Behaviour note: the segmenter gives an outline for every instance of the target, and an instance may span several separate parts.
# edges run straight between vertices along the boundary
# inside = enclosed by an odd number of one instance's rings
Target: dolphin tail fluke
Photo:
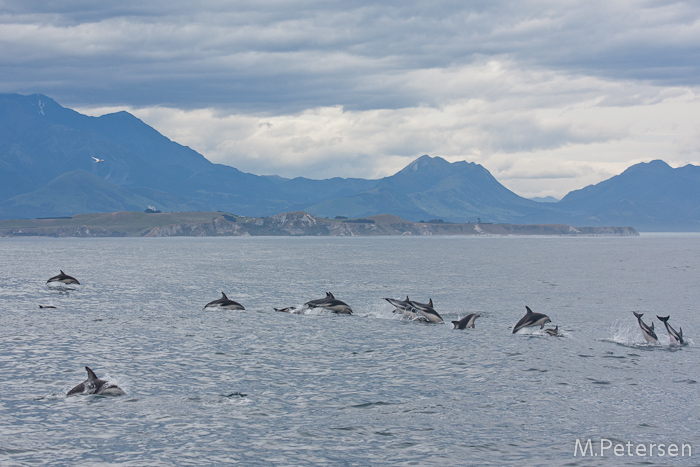
[[[459,321],[451,321],[454,327],[452,328],[455,329],[458,327]]]
[[[670,315],[665,317],[662,317],[657,315],[657,318],[662,321],[662,322],[667,323],[668,319],[669,321]]]
[[[638,313],[633,311],[634,316],[638,318],[641,318],[642,317],[644,313]]]

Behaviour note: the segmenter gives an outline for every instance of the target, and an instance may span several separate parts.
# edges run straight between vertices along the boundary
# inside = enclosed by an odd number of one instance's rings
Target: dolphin
[[[434,308],[432,300],[430,298],[429,303],[425,304],[413,301],[407,300],[411,310],[414,310],[425,318],[428,322],[433,323],[443,323],[444,321]]]
[[[98,379],[94,372],[87,366],[85,368],[88,374],[88,379],[71,389],[66,395],[69,396],[81,394],[85,394],[108,395],[112,396],[125,395],[126,393],[119,387],[104,380]]]
[[[452,329],[464,329],[470,327],[475,329],[475,321],[480,315],[475,313],[471,313],[466,316],[458,321],[452,321],[454,328]]]
[[[39,305],[39,308],[42,309],[56,309],[56,306],[50,305]]]
[[[203,309],[210,308],[221,308],[229,310],[245,310],[245,308],[239,303],[229,299],[224,292],[220,292],[222,293],[222,298],[210,302],[205,305]]]
[[[345,302],[332,298],[334,299],[327,299],[320,303],[316,304],[309,302],[305,304],[310,308],[322,308],[327,309],[337,314],[352,314],[352,310]]]
[[[396,312],[396,310],[400,311],[407,307],[409,300],[408,296],[407,296],[405,301],[397,299],[389,298],[383,298],[397,309],[393,312]]]
[[[642,331],[642,333],[646,341],[650,343],[658,343],[658,339],[654,331],[654,323],[652,322],[651,326],[647,326],[642,320],[643,313],[639,313],[633,312],[633,313],[638,320],[639,325]]]
[[[679,331],[677,333],[668,323],[670,315],[666,317],[662,317],[657,315],[657,318],[663,322],[668,332],[671,345],[684,345],[684,342],[682,334],[682,328],[679,327]]]
[[[47,280],[47,284],[53,282],[60,282],[66,285],[75,284],[80,286],[80,282],[75,278],[66,274],[60,269],[60,274],[52,277]]]
[[[319,307],[323,305],[322,304],[335,299],[334,295],[330,292],[326,292],[326,296],[323,298],[319,299],[311,300],[305,303],[305,305],[309,308]]]
[[[428,322],[427,318],[420,314],[417,309],[410,304],[409,296],[407,296],[405,301],[391,298],[383,298],[395,307],[392,313],[400,313],[405,318],[410,320],[424,322]]]
[[[512,333],[516,333],[523,328],[526,327],[540,326],[540,329],[542,329],[546,323],[551,322],[550,318],[546,315],[541,313],[535,313],[526,305],[526,313],[517,323],[514,327]]]
[[[306,308],[324,308],[338,314],[352,314],[351,308],[344,302],[336,299],[331,292],[327,292],[325,297],[321,299],[317,299],[309,301],[304,304]]]
[[[556,328],[548,328],[544,330],[544,332],[552,336],[559,336],[558,327],[558,325],[554,327]]]
[[[414,301],[410,301],[407,295],[407,299],[406,301],[408,302],[414,307],[418,309],[434,309],[432,298],[430,298],[428,303],[422,303]]]

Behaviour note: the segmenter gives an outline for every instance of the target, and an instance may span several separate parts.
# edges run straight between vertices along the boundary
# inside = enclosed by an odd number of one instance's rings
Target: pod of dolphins
[[[437,324],[445,322],[435,309],[431,298],[426,304],[410,300],[407,295],[405,300],[389,298],[383,298],[394,307],[393,313],[397,313],[409,320],[426,323]],[[326,296],[322,298],[306,301],[302,307],[296,307],[272,308],[278,312],[284,312],[296,314],[302,313],[306,310],[318,308],[328,310],[337,314],[352,314],[352,310],[348,304],[335,298],[331,292],[326,292]],[[124,395],[125,393],[121,388],[104,380],[99,379],[91,369],[85,366],[89,378],[72,388],[67,394],[68,396],[82,394],[111,395]],[[512,331],[513,335],[524,328],[539,326],[547,334],[553,336],[560,336],[558,327],[544,329],[545,323],[551,323],[551,319],[546,314],[534,312],[526,305],[526,313],[514,326]],[[245,310],[244,306],[237,302],[228,298],[225,293],[221,291],[222,297],[206,304],[203,309]],[[632,312],[638,321],[643,336],[648,343],[658,344],[658,339],[654,329],[654,322],[649,326],[642,319],[643,313]],[[61,287],[81,284],[78,280],[60,270],[59,274],[48,279],[46,284]],[[682,327],[677,331],[668,323],[670,316],[663,317],[657,316],[659,320],[663,322],[668,332],[671,345],[684,345]],[[475,328],[475,321],[480,315],[475,313],[471,313],[457,321],[451,321],[454,329]],[[40,308],[56,308],[52,305],[45,306],[40,305]]]

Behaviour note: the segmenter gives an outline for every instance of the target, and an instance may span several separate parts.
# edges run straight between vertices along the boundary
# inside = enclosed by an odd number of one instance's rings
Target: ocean
[[[643,234],[639,237],[276,237],[76,239],[0,238],[0,466],[89,466],[336,465],[343,466],[406,465],[433,466],[468,465],[700,465],[700,403],[698,399],[700,234]],[[383,298],[406,298],[422,302],[430,300],[447,324],[424,324],[402,319]],[[323,297],[329,291],[354,309],[351,316],[316,310],[296,315],[272,310]],[[86,378],[85,365],[127,393],[117,397],[86,395],[66,397],[68,391]],[[527,307],[548,315],[561,334],[555,338],[534,327],[511,334]],[[61,269],[82,282],[76,291],[48,289],[45,281]],[[670,325],[683,329],[686,346],[673,346],[658,316],[670,315]],[[244,311],[202,309],[222,294],[246,306]],[[645,342],[633,312],[644,313],[643,321],[655,324],[659,344]],[[478,312],[475,329],[454,330],[449,322]]]

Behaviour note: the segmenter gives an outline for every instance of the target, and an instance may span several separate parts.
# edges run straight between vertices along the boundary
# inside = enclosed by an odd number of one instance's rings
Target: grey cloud
[[[413,71],[457,67],[495,58],[529,69],[550,69],[575,75],[591,75],[609,79],[643,80],[654,84],[700,84],[700,58],[697,44],[700,39],[700,5],[692,2],[569,2],[562,4],[543,1],[505,2],[369,2],[275,1],[234,4],[216,1],[192,2],[92,2],[88,1],[44,2],[23,0],[4,2],[0,8],[0,77],[2,91],[43,92],[69,105],[169,105],[180,108],[215,107],[267,113],[288,113],[318,106],[342,105],[349,109],[400,108],[421,105],[439,105],[444,96],[416,92],[402,77]],[[483,89],[465,87],[461,93],[478,95]]]

